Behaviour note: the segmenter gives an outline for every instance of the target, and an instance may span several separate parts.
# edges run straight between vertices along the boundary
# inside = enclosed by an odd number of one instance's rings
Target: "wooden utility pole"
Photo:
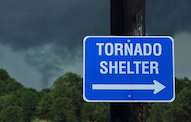
[[[128,36],[144,36],[145,34],[145,0],[111,0],[111,35]],[[110,103],[110,121],[113,122],[144,122],[146,121],[145,108],[146,104],[144,103]]]

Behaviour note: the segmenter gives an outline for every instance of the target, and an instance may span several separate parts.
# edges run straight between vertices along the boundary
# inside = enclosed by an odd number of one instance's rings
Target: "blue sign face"
[[[174,42],[172,38],[167,36],[114,36],[88,36],[84,38],[83,45],[83,97],[85,101],[90,102],[171,102],[175,99],[175,95],[174,56]]]

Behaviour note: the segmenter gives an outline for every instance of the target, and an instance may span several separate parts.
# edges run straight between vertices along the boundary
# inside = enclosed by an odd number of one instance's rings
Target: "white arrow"
[[[95,90],[154,90],[154,92],[152,93],[156,94],[165,88],[167,87],[155,80],[153,80],[153,83],[155,84],[92,84],[92,89]]]

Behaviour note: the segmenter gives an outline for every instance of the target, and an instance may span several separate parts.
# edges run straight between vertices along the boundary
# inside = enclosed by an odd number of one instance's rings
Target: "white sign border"
[[[125,102],[123,103],[128,102],[133,102],[131,103],[140,102],[173,102],[175,99],[175,68],[174,53],[174,39],[170,36],[86,36],[85,38],[84,36],[83,43],[83,99],[87,102]],[[172,57],[173,63],[172,61],[173,65],[173,95],[172,99],[168,100],[90,100],[86,98],[85,93],[86,93],[85,90],[85,43],[88,38],[93,38],[91,37],[96,38],[169,38],[172,42]]]

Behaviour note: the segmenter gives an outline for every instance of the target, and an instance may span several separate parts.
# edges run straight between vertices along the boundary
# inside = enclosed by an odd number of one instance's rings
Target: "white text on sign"
[[[116,55],[124,56],[128,56],[126,55],[133,56],[138,56],[136,55],[145,56],[150,56],[152,54],[156,56],[160,56],[162,52],[162,47],[160,43],[154,43],[154,45],[152,45],[149,43],[143,43],[143,45],[139,44],[141,43],[136,43],[136,44],[133,48],[133,43],[123,43],[125,44],[119,43],[114,43],[116,44],[109,43],[103,44],[105,43],[96,43],[96,44],[98,47],[99,51],[98,53],[100,56],[106,54],[104,55],[111,56],[113,55],[118,56]],[[101,52],[103,51],[104,53]]]
[[[112,56],[112,55],[116,56],[120,55],[121,56],[138,56],[136,55],[143,56],[151,56],[149,55],[160,56],[162,53],[162,47],[160,43],[155,43],[152,45],[149,43],[142,43],[144,44],[136,43],[134,46],[133,43],[113,43],[115,44],[109,43],[96,43],[96,44],[98,48],[98,55],[100,56],[104,55],[108,56]],[[159,74],[159,63],[156,61],[100,61],[100,73],[103,74]]]

